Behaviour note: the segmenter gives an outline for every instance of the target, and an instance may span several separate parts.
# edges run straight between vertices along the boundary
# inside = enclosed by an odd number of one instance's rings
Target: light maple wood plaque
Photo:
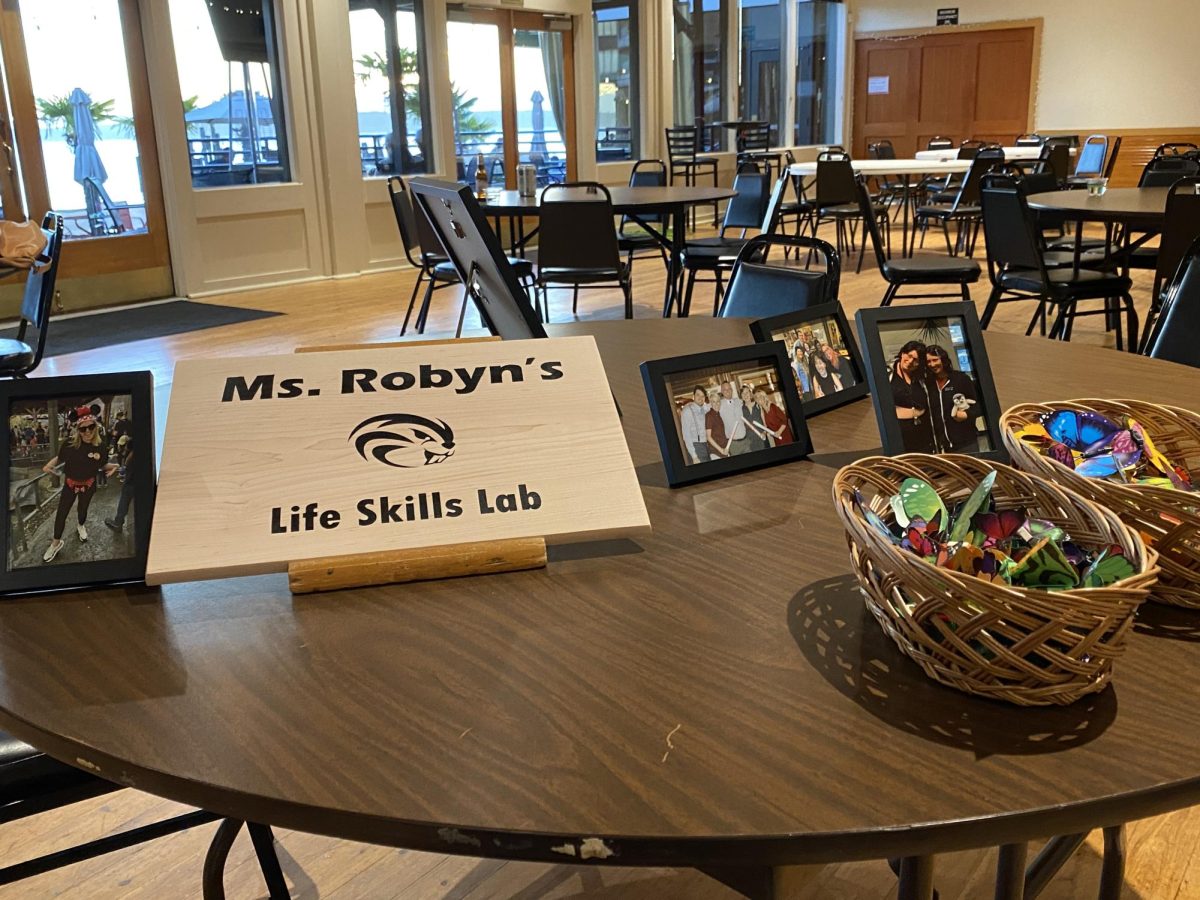
[[[289,563],[344,555],[531,537],[554,543],[635,535],[649,529],[649,519],[594,338],[569,338],[359,349],[280,356],[182,361],[175,367],[146,578],[149,584],[286,571]]]

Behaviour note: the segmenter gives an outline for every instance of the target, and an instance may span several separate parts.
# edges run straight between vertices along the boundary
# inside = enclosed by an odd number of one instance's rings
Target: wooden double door
[[[1036,33],[1033,26],[990,30],[973,30],[856,40],[853,155],[864,158],[868,144],[885,138],[893,142],[898,157],[911,157],[916,150],[925,149],[930,138],[941,135],[957,143],[968,138],[1010,144],[1019,135],[1030,130],[1030,99]]]

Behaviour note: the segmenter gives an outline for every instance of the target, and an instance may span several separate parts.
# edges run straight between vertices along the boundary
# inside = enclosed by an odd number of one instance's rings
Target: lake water
[[[144,203],[144,195],[138,168],[138,154],[136,140],[129,138],[104,138],[96,142],[97,150],[108,174],[104,187],[115,204],[125,203],[136,206]],[[64,140],[43,138],[42,147],[49,188],[51,205],[58,211],[82,210],[86,208],[83,187],[74,180],[74,154]],[[40,215],[40,211],[29,211],[33,214]]]

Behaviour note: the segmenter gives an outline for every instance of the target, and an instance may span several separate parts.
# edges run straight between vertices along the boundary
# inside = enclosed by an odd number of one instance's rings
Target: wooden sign
[[[567,338],[361,349],[256,358],[188,360],[177,364],[168,416],[147,573],[148,584],[283,571],[293,562],[344,555],[531,537],[560,542],[631,535],[650,528],[644,503],[594,338]]]

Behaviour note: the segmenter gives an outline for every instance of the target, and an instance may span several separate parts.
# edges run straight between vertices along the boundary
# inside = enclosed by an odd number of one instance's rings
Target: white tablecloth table
[[[1006,160],[1028,161],[1039,159],[1041,151],[1041,146],[1005,146],[1003,148]],[[958,148],[949,148],[945,149],[917,151],[915,155],[917,159],[926,160],[951,160],[957,158]],[[1076,148],[1072,147],[1069,155],[1076,155]]]

